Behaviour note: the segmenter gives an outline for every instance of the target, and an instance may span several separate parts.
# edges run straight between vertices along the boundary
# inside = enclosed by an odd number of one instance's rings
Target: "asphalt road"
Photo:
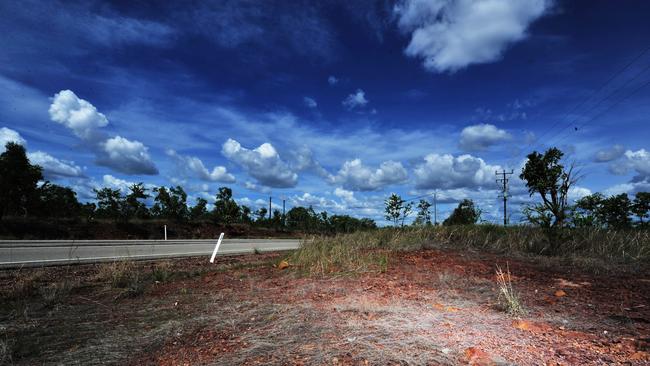
[[[212,240],[121,240],[99,241],[8,241],[0,240],[0,268],[11,268],[23,266],[32,266],[55,265],[77,263],[90,263],[106,261],[113,261],[117,259],[150,259],[192,256],[206,256],[207,262],[216,244],[217,238]],[[300,245],[300,241],[296,239],[223,239],[217,255],[228,255],[252,253],[256,250],[263,252],[288,250],[297,249]]]

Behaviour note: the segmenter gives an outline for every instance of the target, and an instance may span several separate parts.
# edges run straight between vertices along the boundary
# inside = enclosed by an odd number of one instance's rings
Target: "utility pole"
[[[508,222],[507,221],[507,207],[508,187],[508,183],[509,179],[506,175],[513,175],[513,170],[507,173],[504,169],[502,172],[495,171],[495,176],[501,176],[502,178],[496,179],[497,184],[502,183],[502,194],[504,209],[504,226],[507,226]]]
[[[433,202],[434,208],[434,226],[437,226],[437,192],[438,191],[434,192],[434,198]]]
[[[284,199],[282,200],[283,204],[282,219],[282,226],[286,226],[286,222],[285,209],[285,204],[286,200]]]
[[[269,213],[268,211],[269,217],[269,221],[271,220],[272,216],[272,198],[270,195],[269,200]]]

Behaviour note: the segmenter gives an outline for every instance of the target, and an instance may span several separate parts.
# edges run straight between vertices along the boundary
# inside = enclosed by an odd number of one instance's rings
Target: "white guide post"
[[[166,242],[167,238],[167,228],[165,224],[164,226],[164,239]]]
[[[223,231],[220,235],[220,236],[213,252],[210,261],[210,263],[214,263],[215,258],[220,245],[224,236],[224,235]]]

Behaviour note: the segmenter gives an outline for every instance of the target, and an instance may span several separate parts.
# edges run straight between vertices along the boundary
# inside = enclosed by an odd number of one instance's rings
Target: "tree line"
[[[221,186],[216,194],[213,208],[209,210],[206,198],[198,198],[193,206],[188,205],[186,191],[180,186],[147,188],[143,183],[132,184],[124,194],[120,189],[106,187],[94,190],[95,202],[79,202],[75,191],[71,188],[54,184],[44,180],[41,167],[30,163],[23,145],[9,142],[0,156],[0,220],[5,217],[66,218],[81,218],[90,221],[98,219],[120,222],[130,222],[136,220],[161,219],[179,222],[208,222],[221,225],[239,224],[305,232],[348,232],[376,228],[375,221],[366,218],[360,219],[347,215],[330,215],[326,212],[316,212],[311,206],[307,208],[298,206],[292,208],[284,214],[275,208],[270,214],[265,206],[254,211],[251,207],[240,205],[234,200],[231,188]],[[152,205],[145,204],[151,198]]]
[[[431,203],[421,198],[416,207],[413,207],[413,202],[404,200],[400,195],[393,193],[389,197],[385,202],[385,219],[390,222],[395,226],[404,226],[408,216],[415,212],[416,216],[412,223],[413,226],[428,226],[433,225],[431,221],[431,213],[430,211]],[[476,224],[480,219],[481,211],[474,203],[471,199],[463,199],[446,219],[441,224],[446,226],[453,225],[467,225]]]
[[[527,156],[527,161],[519,176],[526,184],[529,195],[538,197],[540,201],[523,206],[522,212],[527,223],[549,229],[560,229],[566,227],[598,227],[610,229],[626,229],[634,227],[648,227],[650,215],[650,192],[637,192],[632,200],[625,192],[607,197],[600,193],[595,193],[570,202],[569,195],[570,190],[580,178],[573,165],[566,167],[562,164],[563,152],[556,148],[550,148],[545,153],[533,152]],[[414,212],[413,202],[408,202],[396,194],[392,194],[385,202],[385,218],[395,226],[403,226],[407,217]],[[450,216],[443,221],[443,225],[466,225],[478,223],[482,212],[469,198],[459,203]],[[420,200],[416,208],[416,216],[412,225],[431,225],[430,203],[425,200]]]

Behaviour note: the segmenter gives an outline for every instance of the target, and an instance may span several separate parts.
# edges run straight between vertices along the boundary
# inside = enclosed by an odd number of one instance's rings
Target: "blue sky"
[[[650,3],[643,1],[616,2],[519,0],[409,0],[368,2],[234,1],[148,3],[144,2],[4,1],[0,5],[0,140],[25,142],[32,161],[44,166],[46,179],[73,187],[84,201],[90,199],[95,186],[126,187],[131,181],[153,185],[184,185],[192,202],[198,197],[213,198],[219,186],[231,186],[238,201],[257,210],[272,196],[287,203],[382,221],[383,201],[392,191],[408,198],[438,191],[441,219],[463,198],[473,198],[482,209],[484,220],[497,221],[502,213],[493,171],[504,168],[519,171],[528,152],[558,145],[585,175],[571,194],[575,197],[598,191],[609,194],[650,190],[649,113],[650,82],[649,22]],[[522,183],[513,176],[510,192],[515,216],[519,205],[530,200]]]

